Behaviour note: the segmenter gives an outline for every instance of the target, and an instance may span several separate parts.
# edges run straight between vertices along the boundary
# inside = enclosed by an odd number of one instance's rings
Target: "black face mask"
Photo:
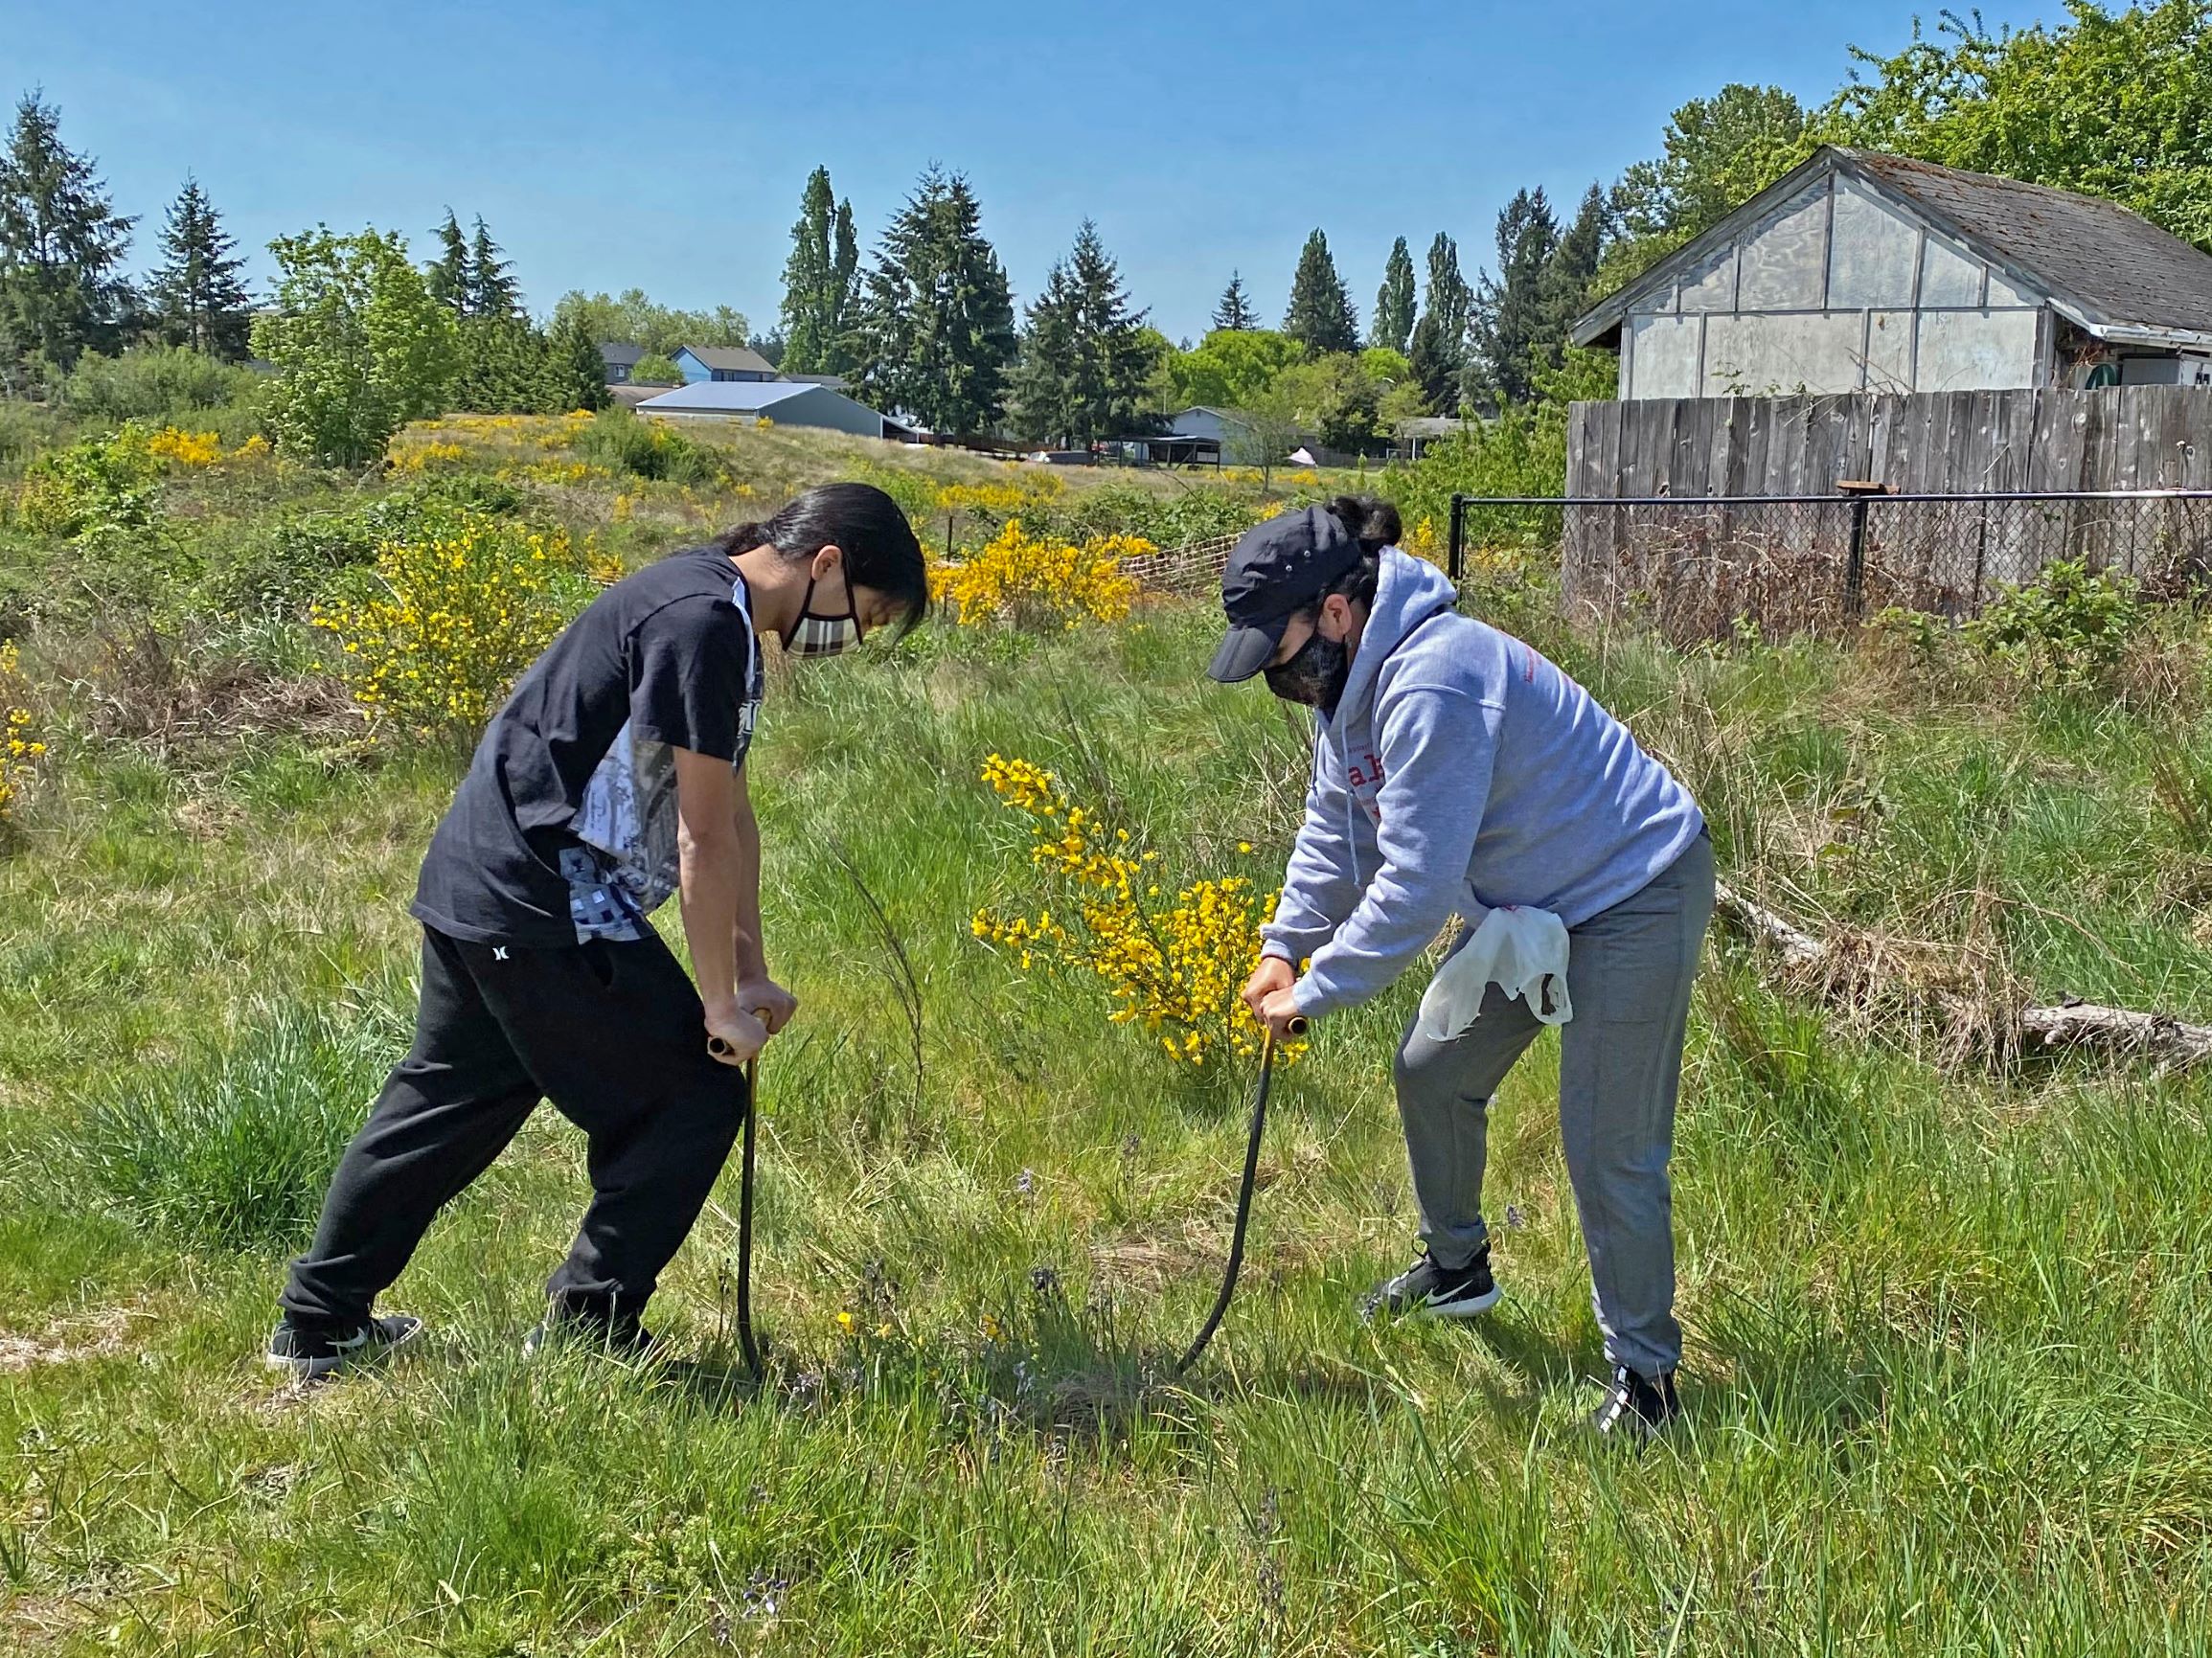
[[[1316,627],[1304,646],[1285,662],[1268,667],[1264,673],[1270,690],[1279,697],[1316,708],[1332,717],[1349,676],[1349,652],[1344,643],[1326,640]]]

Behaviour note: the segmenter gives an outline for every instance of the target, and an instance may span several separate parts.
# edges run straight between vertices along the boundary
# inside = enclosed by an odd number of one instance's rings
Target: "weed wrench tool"
[[[757,1056],[744,1063],[746,1105],[741,1134],[741,1181],[736,1297],[736,1328],[741,1353],[749,1374],[758,1381],[764,1380],[764,1370],[752,1327],[750,1298],[750,1272],[756,1158],[756,1127],[759,1109]],[[720,1036],[709,1036],[708,1049],[718,1057],[731,1052]]]
[[[1203,1352],[1217,1329],[1232,1299],[1240,1271],[1264,1132],[1275,1048],[1275,1035],[1271,1026],[1264,1033],[1260,1066],[1249,1136],[1229,1255],[1220,1294],[1199,1333],[1175,1367],[1178,1374],[1187,1373]],[[1309,1027],[1306,1018],[1296,1017],[1288,1024],[1291,1035],[1303,1035]]]

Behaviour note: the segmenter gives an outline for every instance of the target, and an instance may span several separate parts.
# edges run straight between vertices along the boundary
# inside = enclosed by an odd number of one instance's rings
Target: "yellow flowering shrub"
[[[1063,540],[1030,537],[1018,518],[1009,518],[994,539],[961,562],[938,564],[931,572],[931,598],[952,606],[962,626],[1008,621],[1017,626],[1073,628],[1085,620],[1110,624],[1129,615],[1140,584],[1120,569],[1123,558],[1152,551],[1152,544],[1134,536],[1094,537],[1080,548]]]
[[[34,734],[33,715],[28,707],[28,689],[20,670],[16,647],[11,643],[0,644],[0,825],[6,824],[20,800],[31,773],[47,749]]]
[[[1401,550],[1433,564],[1442,565],[1445,561],[1445,548],[1432,517],[1424,515],[1406,529],[1400,542]]]
[[[936,510],[948,513],[974,512],[1000,519],[1020,514],[1051,504],[1064,493],[1065,484],[1057,474],[1041,472],[1008,480],[942,486],[936,492]]]
[[[360,572],[352,586],[314,607],[313,624],[336,635],[343,645],[343,670],[355,699],[370,717],[410,732],[429,734],[473,731],[497,709],[515,680],[586,602],[593,591],[585,559],[562,532],[539,533],[477,513],[460,513],[413,538],[383,544],[371,570]]]
[[[147,449],[154,456],[182,466],[197,468],[217,465],[225,458],[220,437],[215,432],[194,432],[169,426],[151,434],[147,441]]]
[[[1003,804],[1030,820],[1030,863],[1047,888],[1033,915],[980,909],[969,924],[974,937],[1017,955],[1025,970],[1037,965],[1092,974],[1105,981],[1113,1002],[1112,1021],[1138,1025],[1155,1036],[1170,1058],[1197,1068],[1222,1056],[1247,1056],[1258,1052],[1262,1030],[1238,996],[1260,953],[1259,928],[1272,914],[1277,895],[1264,895],[1243,876],[1197,879],[1173,889],[1159,852],[1139,847],[1127,829],[1110,829],[1096,813],[1068,798],[1053,774],[1028,761],[993,753],[980,773]],[[1279,1052],[1288,1061],[1304,1052],[1304,1043],[1287,1043]]]
[[[468,450],[461,443],[436,440],[424,443],[411,444],[396,448],[392,456],[393,469],[403,472],[416,472],[466,463]]]

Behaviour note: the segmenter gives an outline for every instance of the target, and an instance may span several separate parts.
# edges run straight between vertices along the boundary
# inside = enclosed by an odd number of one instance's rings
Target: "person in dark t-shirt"
[[[483,1171],[544,1098],[585,1131],[593,1196],[532,1344],[556,1330],[639,1350],[644,1306],[704,1203],[751,1104],[736,1073],[796,1012],[796,998],[770,978],[761,944],[758,836],[743,768],[764,686],[760,640],[773,634],[790,657],[832,655],[878,628],[910,628],[927,610],[924,556],[904,515],[882,490],[850,483],[810,489],[765,522],[740,526],[712,546],[678,552],[609,587],[546,649],[490,724],[423,862],[412,912],[425,931],[416,1038],[334,1172],[312,1244],[291,1266],[268,1362],[306,1378],[327,1374],[417,1334],[418,1320],[373,1313],[374,1299],[399,1276],[437,1211]],[[670,896],[678,896],[696,988],[647,919]]]

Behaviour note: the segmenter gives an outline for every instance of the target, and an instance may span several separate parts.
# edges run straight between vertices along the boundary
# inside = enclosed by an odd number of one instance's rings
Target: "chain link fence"
[[[1677,643],[1722,637],[1742,621],[1771,634],[1839,632],[1892,605],[1960,620],[1975,616],[2003,584],[2026,582],[2054,561],[2070,560],[2134,578],[2148,599],[2171,599],[2201,589],[2212,577],[2212,490],[1893,494],[1869,490],[1818,497],[1649,497],[1610,499],[1453,496],[1448,558],[1455,579],[1495,548],[1558,547],[1562,595],[1570,612],[1601,618],[1641,618]]]

